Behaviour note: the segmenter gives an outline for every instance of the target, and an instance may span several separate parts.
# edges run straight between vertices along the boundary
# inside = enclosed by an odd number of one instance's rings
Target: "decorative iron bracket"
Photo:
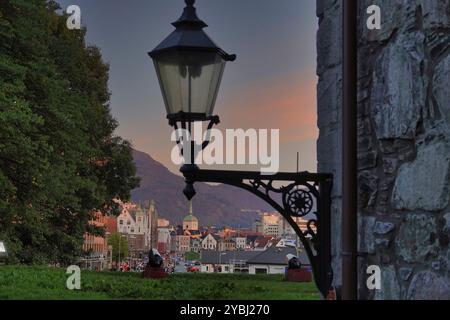
[[[254,194],[269,204],[283,216],[295,231],[300,240],[309,259],[313,272],[315,282],[323,297],[326,298],[332,286],[333,274],[331,266],[331,239],[330,235],[331,191],[333,183],[333,178],[332,174],[302,172],[296,173],[280,173],[273,175],[263,175],[258,172],[242,171],[203,170],[194,165],[184,165],[181,169],[186,181],[186,187],[183,192],[189,200],[195,195],[194,182],[222,183],[244,189]],[[302,231],[295,221],[295,217],[302,217],[308,220],[306,230]],[[288,182],[285,186],[273,186],[276,182]]]
[[[278,173],[274,175],[264,175],[259,172],[245,171],[204,170],[195,165],[196,154],[193,149],[202,150],[208,146],[210,138],[210,129],[221,121],[217,115],[202,120],[209,121],[208,130],[205,140],[201,145],[197,145],[185,136],[177,135],[177,142],[180,146],[180,151],[183,156],[183,148],[191,146],[191,164],[184,164],[180,170],[185,178],[186,186],[183,192],[190,201],[195,195],[194,182],[221,183],[237,187],[249,191],[262,199],[276,210],[286,219],[298,236],[310,261],[316,285],[324,298],[328,296],[332,285],[333,275],[331,264],[331,229],[330,225],[331,201],[331,191],[333,183],[333,175],[325,173],[311,173],[307,172],[289,173]],[[170,123],[178,132],[179,126],[176,122],[180,122],[181,129],[190,131],[192,122],[181,119],[170,119]],[[302,231],[295,221],[299,216],[308,220],[306,230]],[[286,184],[274,186],[274,183],[282,183]],[[180,143],[182,138],[184,143]]]

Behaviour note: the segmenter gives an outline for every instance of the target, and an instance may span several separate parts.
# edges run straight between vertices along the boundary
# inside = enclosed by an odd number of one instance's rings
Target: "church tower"
[[[189,202],[189,214],[184,218],[183,223],[183,230],[193,230],[197,231],[198,229],[198,220],[193,214],[192,204],[192,200],[190,201]]]

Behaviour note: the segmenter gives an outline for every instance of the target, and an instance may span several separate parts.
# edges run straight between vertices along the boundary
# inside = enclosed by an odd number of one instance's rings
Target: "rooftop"
[[[234,260],[246,261],[249,264],[259,264],[282,265],[287,265],[286,256],[289,254],[297,255],[296,249],[288,247],[282,248],[271,247],[264,251],[223,251],[223,252],[212,250],[202,250],[200,261],[204,264],[219,264],[219,260],[223,264],[228,264]],[[299,254],[301,263],[305,265],[310,265],[306,252],[304,250]]]

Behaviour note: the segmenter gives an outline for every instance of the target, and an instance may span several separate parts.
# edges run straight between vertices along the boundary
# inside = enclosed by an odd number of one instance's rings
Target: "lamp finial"
[[[195,4],[195,0],[185,0],[186,5],[191,7]]]

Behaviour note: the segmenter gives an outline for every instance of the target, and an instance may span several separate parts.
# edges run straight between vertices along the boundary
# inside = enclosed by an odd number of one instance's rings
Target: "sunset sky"
[[[218,129],[235,128],[280,128],[281,148],[281,170],[293,172],[296,168],[296,153],[300,151],[300,166],[302,170],[316,171],[316,141],[318,133],[316,122],[316,54],[315,39],[317,28],[314,0],[196,0],[197,14],[210,26],[204,30],[224,51],[237,54],[237,60],[227,65],[215,109],[222,121]],[[167,123],[163,101],[153,65],[147,54],[175,29],[169,24],[179,18],[185,5],[183,0],[59,0],[63,9],[72,4],[80,5],[83,25],[88,28],[87,42],[100,47],[105,61],[110,64],[111,111],[120,124],[118,134],[131,141],[136,149],[146,152],[174,172],[178,172],[178,167],[171,163],[170,156],[173,144],[170,140],[171,129]]]

